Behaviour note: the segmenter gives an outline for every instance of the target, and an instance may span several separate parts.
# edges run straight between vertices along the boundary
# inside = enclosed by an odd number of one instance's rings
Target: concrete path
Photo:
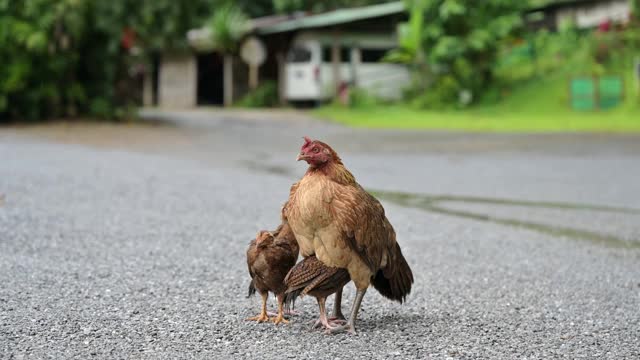
[[[159,125],[62,124],[0,129],[0,350],[1,358],[330,358],[465,358],[582,358],[615,359],[640,357],[640,142],[639,136],[590,135],[489,135],[425,132],[351,130],[290,112],[202,111],[146,114],[166,121]],[[279,208],[287,196],[289,186],[304,173],[305,165],[294,160],[305,134],[333,145],[361,184],[377,195],[383,202],[417,280],[406,305],[388,302],[372,289],[365,298],[357,336],[329,336],[307,330],[307,323],[318,314],[313,300],[307,298],[298,304],[302,313],[289,326],[257,325],[243,320],[259,311],[259,298],[245,299],[249,278],[243,253],[258,230],[277,226]],[[349,307],[355,291],[348,285],[345,307]]]

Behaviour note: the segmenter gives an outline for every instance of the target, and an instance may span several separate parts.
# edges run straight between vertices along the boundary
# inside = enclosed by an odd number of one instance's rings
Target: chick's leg
[[[341,308],[342,296],[343,288],[339,288],[341,289],[337,291],[335,295],[333,313],[331,317],[330,316],[330,320],[345,320],[345,318],[343,314],[342,313]]]
[[[278,314],[275,318],[271,318],[270,321],[274,322],[276,325],[281,323],[288,324],[289,322],[284,317],[284,294],[280,293],[282,294],[277,294],[278,308]]]
[[[356,297],[352,306],[350,316],[346,324],[341,326],[329,329],[325,332],[331,334],[343,332],[345,331],[353,335],[357,334],[356,333],[355,326],[355,321],[356,321],[360,306],[367,289],[366,288],[361,290],[357,290]]]
[[[267,315],[267,305],[268,293],[266,292],[260,294],[262,298],[262,306],[261,313],[258,315],[254,317],[248,318],[245,320],[251,321],[255,321],[259,323],[268,321],[269,319]]]

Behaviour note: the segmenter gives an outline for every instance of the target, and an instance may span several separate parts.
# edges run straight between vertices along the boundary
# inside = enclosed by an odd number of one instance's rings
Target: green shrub
[[[412,106],[419,108],[439,109],[437,110],[458,107],[461,93],[463,89],[461,85],[453,75],[446,75],[441,77],[440,77],[430,86],[428,90],[419,95],[414,97],[411,102]]]
[[[349,106],[353,108],[368,108],[373,107],[381,103],[381,102],[378,98],[371,94],[367,90],[357,87],[349,89]]]
[[[245,95],[242,99],[238,101],[236,105],[242,107],[254,108],[265,107],[270,107],[278,105],[279,100],[277,83],[273,81],[265,81],[254,90]]]
[[[169,0],[135,1],[51,0],[0,0],[0,120],[35,120],[54,117],[73,117],[87,114],[104,118],[128,116],[130,107],[135,103],[135,96],[121,89],[131,89],[135,80],[131,70],[147,62],[147,54],[164,49],[177,49],[186,47],[185,33],[192,28],[200,25],[217,0],[203,0],[181,1]],[[134,39],[124,40],[126,32],[135,32]]]
[[[89,114],[95,117],[99,118],[108,119],[114,116],[114,109],[110,102],[106,99],[102,98],[95,98],[90,102],[89,109]]]

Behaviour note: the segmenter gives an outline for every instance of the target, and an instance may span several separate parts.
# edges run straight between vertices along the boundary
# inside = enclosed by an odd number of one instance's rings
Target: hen
[[[329,329],[330,332],[348,331],[355,334],[355,323],[362,300],[370,284],[385,297],[402,303],[410,292],[413,281],[413,274],[396,241],[395,231],[385,215],[384,207],[357,183],[351,172],[346,169],[337,153],[328,144],[305,137],[305,142],[296,160],[305,160],[310,166],[301,180],[292,186],[289,198],[283,209],[283,220],[289,224],[300,247],[301,254],[305,257],[314,255],[327,266],[347,269],[356,287],[357,292],[348,321],[345,325]]]
[[[285,301],[286,307],[291,308],[297,298],[308,294],[315,297],[318,303],[320,315],[313,328],[323,326],[328,330],[339,324],[344,324],[344,320],[327,318],[325,307],[325,301],[328,296],[341,290],[350,280],[349,274],[347,270],[342,268],[329,267],[325,265],[314,256],[309,256],[300,262],[291,269],[287,275],[284,281],[287,288],[285,292]],[[339,304],[338,299],[336,299],[336,304]]]
[[[289,322],[284,319],[284,293],[286,289],[284,279],[291,268],[295,265],[299,252],[299,246],[290,227],[285,222],[272,233],[267,231],[261,231],[256,238],[250,244],[246,254],[249,271],[252,279],[249,288],[249,296],[254,295],[257,289],[262,298],[262,306],[260,315],[247,319],[260,322],[272,321],[276,324]],[[269,319],[266,308],[269,291],[276,295],[278,303],[278,313],[276,317]]]

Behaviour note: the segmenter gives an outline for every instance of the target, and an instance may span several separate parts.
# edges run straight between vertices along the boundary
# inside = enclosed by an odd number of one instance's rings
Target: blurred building
[[[403,84],[409,81],[408,72],[401,65],[385,64],[378,62],[387,51],[397,46],[397,29],[399,24],[409,18],[403,1],[356,8],[342,9],[320,14],[310,14],[298,13],[285,16],[272,16],[251,20],[251,30],[246,36],[258,40],[265,51],[264,61],[259,67],[259,83],[271,81],[277,84],[279,98],[282,103],[293,101],[323,101],[337,95],[348,86],[368,87],[373,92],[383,97],[398,97]],[[224,97],[223,55],[214,50],[208,28],[190,30],[187,36],[193,50],[187,53],[163,53],[155,67],[155,76],[149,76],[145,82],[145,104],[174,108],[184,108],[206,105],[222,105]],[[249,91],[250,79],[250,67],[238,56],[234,56],[233,67],[233,98],[238,99]]]
[[[207,28],[190,30],[187,36],[192,49],[185,53],[163,53],[157,58],[152,75],[145,79],[145,104],[171,108],[186,108],[209,105],[222,105],[227,91],[236,100],[248,93],[252,84],[276,83],[280,103],[303,102],[318,103],[337,97],[356,87],[382,98],[392,99],[400,97],[402,88],[410,82],[408,70],[401,65],[379,62],[387,51],[397,46],[398,26],[409,18],[404,1],[362,7],[342,9],[320,14],[297,13],[252,19],[247,37],[260,44],[250,52],[265,52],[259,66],[251,68],[239,55],[233,55],[232,84],[224,86],[223,54],[215,51]],[[549,0],[546,5],[527,10],[526,18],[529,28],[556,31],[565,23],[571,23],[580,29],[605,28],[611,23],[626,22],[632,12],[629,0]]]
[[[580,29],[584,29],[595,28],[606,23],[622,23],[628,21],[631,13],[631,4],[629,0],[552,0],[546,5],[528,10],[527,18],[529,27],[535,29],[546,29],[554,31],[558,30],[565,23],[571,23]]]

